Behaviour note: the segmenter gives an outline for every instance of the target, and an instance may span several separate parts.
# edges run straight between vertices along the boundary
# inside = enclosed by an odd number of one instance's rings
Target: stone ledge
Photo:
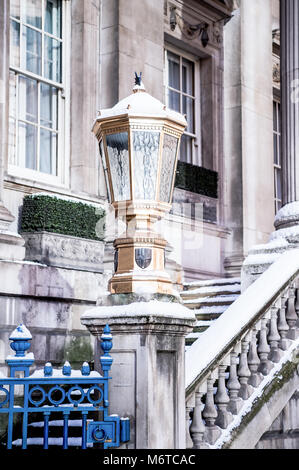
[[[46,298],[53,299],[59,299],[63,301],[96,302],[99,296],[105,292],[105,281],[104,277],[101,273],[91,272],[48,266],[43,264],[27,261],[0,260],[0,270],[2,274],[1,278],[0,295]]]
[[[25,240],[26,254],[25,260],[39,262],[50,266],[61,267],[71,269],[101,273],[103,272],[104,242],[100,241],[84,239],[67,235],[45,232],[38,232],[32,233],[26,232],[22,232],[22,236]]]
[[[93,335],[101,335],[103,326],[108,323],[113,333],[124,334],[130,333],[131,334],[150,334],[154,333],[168,335],[184,336],[192,330],[196,320],[194,313],[189,309],[177,303],[163,302],[155,300],[147,302],[132,303],[127,305],[105,306],[96,307],[89,310],[81,316],[81,323],[85,325]]]

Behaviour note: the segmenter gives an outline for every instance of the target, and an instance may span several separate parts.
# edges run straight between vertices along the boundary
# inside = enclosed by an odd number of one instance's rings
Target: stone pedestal
[[[185,336],[190,333],[195,322],[195,316],[190,310],[177,303],[153,301],[111,306],[99,306],[88,311],[81,317],[81,321],[95,337],[99,340],[104,324],[109,323],[113,337],[113,348],[111,354],[114,360],[111,371],[112,379],[110,385],[110,405],[114,412],[122,416],[128,416],[131,420],[131,440],[125,447],[141,449],[174,449],[185,448]],[[101,356],[99,342],[96,342],[95,359]]]

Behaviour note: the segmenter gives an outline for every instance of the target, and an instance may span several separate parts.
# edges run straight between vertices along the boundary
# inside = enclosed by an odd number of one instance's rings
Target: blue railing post
[[[48,448],[48,442],[49,430],[49,426],[50,412],[46,412],[48,411],[44,412],[44,424],[43,441],[43,449],[47,450]]]
[[[100,362],[104,377],[104,378],[109,379],[109,374],[113,360],[109,353],[113,345],[112,340],[112,336],[110,328],[108,324],[104,328],[103,333],[101,336],[101,348],[104,353],[100,358]],[[104,417],[108,416],[109,398],[109,385],[107,379],[104,384]]]
[[[6,360],[6,364],[7,363],[10,369],[10,377],[15,377],[15,372],[18,371],[24,372],[24,378],[29,376],[30,367],[34,362],[34,358],[33,353],[27,354],[26,355],[26,351],[30,348],[30,343],[32,339],[31,333],[29,331],[23,324],[20,324],[12,333],[9,339],[12,343],[10,345],[11,349],[15,351],[15,356],[11,357],[10,355]]]
[[[112,336],[110,328],[108,324],[104,327],[103,333],[101,336],[101,348],[105,354],[100,357],[100,362],[105,379],[106,378],[108,378],[109,371],[110,371],[113,360],[109,353],[112,348],[113,345],[112,340]]]

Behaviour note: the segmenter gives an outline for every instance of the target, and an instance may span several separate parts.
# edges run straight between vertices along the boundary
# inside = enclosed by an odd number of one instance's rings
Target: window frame
[[[70,19],[70,2],[66,0],[62,0],[62,6],[61,13],[62,17],[61,26],[61,82],[57,82],[42,76],[44,72],[44,53],[45,49],[44,32],[44,13],[42,16],[42,24],[40,29],[28,24],[32,29],[41,33],[42,37],[41,56],[41,76],[26,70],[21,67],[24,53],[23,48],[22,29],[27,23],[23,21],[24,2],[20,1],[20,19],[18,20],[10,15],[10,29],[12,20],[16,22],[20,25],[20,50],[19,67],[9,64],[9,74],[14,73],[16,78],[15,113],[15,131],[13,148],[16,162],[19,157],[18,150],[19,122],[27,122],[22,117],[20,120],[19,101],[19,78],[20,76],[36,80],[38,89],[38,97],[37,140],[36,145],[37,153],[36,158],[38,167],[40,164],[40,129],[45,128],[40,122],[40,94],[41,84],[46,84],[53,87],[57,90],[57,129],[52,131],[57,134],[56,175],[39,171],[39,169],[31,169],[23,167],[16,163],[11,163],[8,159],[7,170],[8,176],[21,179],[63,187],[68,187],[69,183],[69,172],[68,172],[70,157],[69,158],[70,144],[70,121],[69,117],[70,111]],[[50,33],[45,34],[51,38],[58,39]],[[41,0],[43,8],[46,0]],[[11,106],[9,103],[10,115],[11,119]]]
[[[182,112],[182,97],[184,96],[194,98],[194,133],[191,133],[186,130],[183,135],[186,135],[192,138],[192,145],[191,162],[187,161],[189,163],[195,166],[202,166],[201,130],[200,92],[201,87],[200,80],[200,58],[185,51],[169,44],[164,44],[164,94],[166,106],[168,107],[168,89],[180,94],[180,109]],[[169,52],[175,54],[180,57],[180,90],[177,90],[169,86],[168,63],[168,58],[167,53]],[[181,90],[182,82],[182,60],[185,59],[192,62],[194,66],[194,96],[188,94]]]

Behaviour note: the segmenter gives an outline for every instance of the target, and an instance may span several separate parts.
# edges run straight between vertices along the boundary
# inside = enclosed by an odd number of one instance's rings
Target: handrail
[[[227,353],[232,348],[233,344],[245,334],[250,324],[255,322],[257,318],[263,314],[276,299],[279,295],[296,276],[299,271],[299,249],[294,249],[281,255],[278,260],[274,263],[227,309],[215,323],[210,326],[190,348],[186,352],[186,398],[188,399],[189,396],[196,387],[211,370],[213,363],[217,364]]]
[[[248,436],[241,430],[243,419],[252,419],[254,415],[255,399],[268,391],[269,383],[276,380],[286,363],[289,372],[295,368],[294,354],[299,348],[299,249],[293,249],[283,255],[222,314],[200,337],[186,352],[186,438],[187,448],[210,448],[231,445],[240,432],[247,443]],[[261,436],[254,432],[253,446]],[[273,386],[272,393],[277,389]]]

